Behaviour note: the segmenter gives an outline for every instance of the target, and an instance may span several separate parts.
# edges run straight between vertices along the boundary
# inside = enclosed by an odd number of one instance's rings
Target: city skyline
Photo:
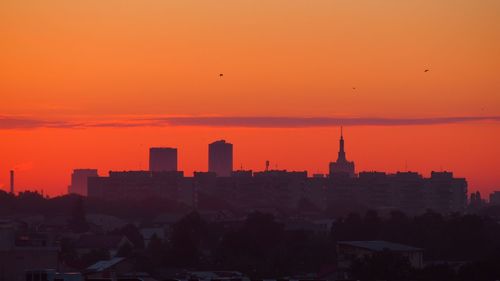
[[[333,129],[327,129],[332,133],[337,132],[337,140],[333,139],[328,154],[332,158],[325,163],[315,163],[322,168],[315,170],[309,170],[299,165],[291,168],[274,161],[273,158],[260,161],[253,166],[239,165],[234,161],[233,170],[242,170],[265,171],[266,161],[271,160],[270,167],[271,170],[307,171],[310,177],[318,173],[328,175],[331,171],[331,166],[336,160],[346,161],[346,152],[344,146],[344,136],[343,129],[340,127]],[[423,175],[429,175],[433,171],[451,171],[458,175],[466,178],[470,183],[470,179],[467,175],[445,167],[438,167],[427,172],[411,168],[411,162],[407,160],[393,170],[384,169],[384,167],[371,169],[356,169],[356,173],[367,171],[376,171],[389,173],[404,172],[408,171],[417,172]],[[108,171],[146,171],[151,168],[148,166],[139,166],[139,168],[136,163],[130,167],[122,166],[122,168],[114,168],[106,170],[98,168],[96,165],[88,165],[83,168],[94,168],[99,171],[100,176],[106,175]],[[207,156],[205,166],[197,169],[187,171],[181,168],[178,170],[184,172],[184,176],[192,176],[193,172],[198,171],[209,171],[209,159]],[[47,189],[39,188],[26,188],[26,190],[42,190],[47,194],[52,196],[65,194],[67,189],[54,193]],[[177,159],[177,147],[160,148],[160,150],[165,149],[175,151],[175,156]],[[16,191],[23,191],[26,187],[16,185]],[[478,190],[471,183],[468,190],[473,191]],[[146,153],[148,158],[147,152],[151,153],[151,149],[158,149],[158,147],[146,148]],[[347,147],[351,147],[352,136],[347,143]],[[181,153],[190,151],[187,150],[180,153],[179,159],[185,159]],[[490,191],[478,189],[486,195]],[[350,149],[349,154],[359,155]],[[83,167],[74,167],[70,170],[77,170]],[[495,186],[491,186],[491,192],[495,191]],[[238,149],[233,154],[239,155]],[[65,188],[69,182],[65,182]],[[356,161],[349,156],[349,159]],[[205,154],[209,151],[205,149]],[[150,160],[146,159],[147,164]],[[350,131],[352,128],[346,128]],[[175,164],[180,165],[177,161]],[[5,186],[5,189],[10,187]],[[213,141],[209,141],[211,144]]]

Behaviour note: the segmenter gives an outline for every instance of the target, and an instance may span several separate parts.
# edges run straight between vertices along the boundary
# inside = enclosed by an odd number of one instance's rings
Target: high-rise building
[[[177,148],[161,147],[150,147],[149,162],[149,170],[154,172],[171,171],[177,171]]]
[[[233,145],[230,143],[228,143],[224,140],[220,140],[209,144],[209,172],[213,172],[219,177],[230,177],[233,169]]]
[[[489,203],[492,205],[500,205],[500,191],[495,191],[491,193],[489,197]],[[472,199],[472,195],[471,193],[471,197]]]
[[[83,196],[87,196],[88,192],[88,178],[91,177],[98,177],[98,173],[97,169],[75,169],[72,174],[71,177],[71,184],[68,189],[68,193],[73,194],[78,194]]]
[[[350,177],[354,177],[355,173],[355,166],[354,162],[346,160],[346,154],[344,148],[344,144],[343,131],[341,126],[341,135],[339,143],[339,148],[338,157],[336,162],[330,162],[329,168],[329,172],[330,176],[337,174],[345,174],[349,176]]]
[[[14,170],[11,170],[10,173],[10,193],[13,194],[14,194]]]

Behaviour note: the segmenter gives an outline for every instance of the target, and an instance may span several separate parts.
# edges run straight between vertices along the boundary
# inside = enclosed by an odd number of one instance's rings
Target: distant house
[[[156,281],[155,279],[149,276],[149,274],[142,272],[135,272],[135,261],[131,259],[121,257],[117,257],[107,260],[99,261],[92,265],[87,268],[84,272],[85,280],[114,281]]]
[[[133,271],[133,264],[125,258],[121,257],[116,257],[111,259],[99,261],[94,264],[90,266],[86,269],[84,274],[87,279],[92,278],[109,278],[116,277],[122,274],[128,273]]]
[[[344,269],[349,268],[351,264],[354,260],[372,256],[375,253],[385,251],[390,251],[408,259],[411,266],[415,268],[423,268],[423,249],[401,244],[377,240],[375,241],[341,241],[337,243],[338,265],[339,269]]]
[[[0,223],[0,281],[17,281],[26,280],[25,270],[36,268],[57,268],[59,265],[58,259],[59,247],[51,242],[54,242],[43,235],[35,233],[27,233],[19,234],[12,224],[6,223]]]
[[[75,248],[79,256],[92,252],[94,250],[105,250],[109,252],[110,257],[115,257],[118,252],[120,248],[127,244],[131,247],[134,247],[133,243],[124,236],[118,235],[82,235],[75,243]]]

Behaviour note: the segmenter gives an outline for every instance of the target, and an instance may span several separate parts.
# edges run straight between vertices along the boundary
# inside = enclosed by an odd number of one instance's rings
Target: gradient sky
[[[64,193],[73,168],[97,168],[103,176],[110,170],[147,169],[148,146],[179,146],[179,165],[189,176],[192,170],[207,170],[207,143],[223,138],[235,144],[235,168],[262,170],[266,159],[281,169],[327,172],[328,161],[335,160],[338,147],[338,124],[345,124],[347,157],[356,162],[358,170],[379,170],[391,172],[407,168],[427,175],[433,170],[453,170],[457,176],[468,178],[470,190],[492,191],[500,187],[500,0],[337,1],[333,0],[269,0],[227,1],[105,0],[68,1],[2,0],[0,6],[0,186],[8,187],[8,169],[16,169],[18,189],[43,189],[52,195]]]

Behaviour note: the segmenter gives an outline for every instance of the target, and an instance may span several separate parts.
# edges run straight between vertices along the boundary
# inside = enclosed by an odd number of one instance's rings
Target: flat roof
[[[379,240],[374,240],[370,241],[339,241],[338,244],[347,245],[355,247],[367,249],[373,251],[381,251],[385,250],[394,251],[422,251],[423,249],[410,246],[402,244],[385,241]]]
[[[87,270],[97,272],[101,272],[119,263],[126,259],[123,257],[116,257],[109,260],[105,260],[99,261],[92,265],[87,268]]]

